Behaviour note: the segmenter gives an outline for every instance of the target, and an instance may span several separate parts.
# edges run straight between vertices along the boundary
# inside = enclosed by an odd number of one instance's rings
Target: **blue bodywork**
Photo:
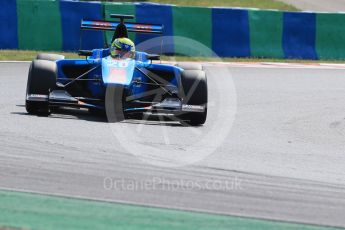
[[[65,59],[57,61],[57,80],[58,84],[67,85],[75,78],[82,77],[72,85],[77,85],[66,91],[79,102],[77,103],[80,107],[105,109],[104,102],[107,86],[112,85],[122,85],[126,91],[126,96],[132,98],[132,101],[142,98],[144,93],[152,89],[152,79],[148,77],[148,73],[153,73],[161,78],[159,84],[165,84],[172,93],[178,94],[179,85],[182,69],[173,65],[159,64],[154,64],[149,58],[149,54],[142,52],[136,52],[135,58],[120,59],[112,58],[109,49],[94,49],[91,56],[84,59]],[[135,106],[125,104],[125,112],[140,109]]]
[[[129,51],[106,44],[107,47],[112,47],[112,52],[108,49],[79,50],[79,55],[85,57],[84,59],[64,59],[63,55],[51,54],[39,54],[30,67],[28,78],[26,98],[26,111],[31,114],[48,114],[60,107],[67,107],[86,108],[91,112],[106,114],[109,122],[118,122],[127,119],[140,119],[148,115],[163,115],[186,124],[195,126],[204,124],[207,116],[207,104],[208,98],[206,74],[199,65],[189,64],[183,64],[171,65],[152,62],[161,60],[159,55]],[[164,25],[133,22],[126,23],[125,19],[131,20],[136,18],[132,15],[110,14],[110,18],[118,18],[119,22],[92,20],[81,20],[81,30],[114,31],[112,42],[128,37],[128,32],[147,34],[163,34]]]

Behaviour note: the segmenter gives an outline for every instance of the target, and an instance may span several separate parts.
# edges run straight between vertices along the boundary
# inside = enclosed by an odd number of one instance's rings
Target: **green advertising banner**
[[[80,32],[79,21],[75,18],[85,13],[89,19],[117,20],[110,18],[110,14],[124,14],[135,15],[137,19],[128,21],[146,22],[160,24],[165,24],[163,36],[174,36],[169,44],[163,44],[163,47],[168,46],[169,54],[192,56],[213,56],[213,51],[219,53],[225,57],[292,58],[334,60],[345,60],[345,13],[339,13],[282,12],[274,10],[262,10],[248,9],[189,7],[143,3],[97,2],[56,0],[18,0],[16,1],[3,1],[1,10],[4,18],[10,20],[9,25],[7,21],[0,30],[4,35],[0,45],[4,49],[10,49],[60,51],[62,50],[75,51],[79,49]],[[151,36],[133,33],[129,33],[130,40],[143,42]],[[88,41],[99,41],[99,33],[89,33]],[[110,45],[114,31],[105,32],[106,43]],[[103,42],[95,42],[88,45],[91,49],[104,47]],[[13,15],[13,11],[17,14],[9,19],[8,15]],[[87,13],[82,9],[88,9]]]
[[[330,14],[320,13],[315,17],[317,17],[316,34],[316,47],[319,59],[332,59],[334,60],[345,59],[345,14]]]
[[[175,53],[193,56],[211,56],[212,40],[212,25],[211,8],[189,7],[179,7],[175,6],[177,7],[173,7],[173,30],[174,36],[179,36],[191,39],[203,44],[210,49],[201,50],[197,51],[194,49],[192,44],[183,44],[183,40],[174,39],[175,47]]]
[[[59,1],[46,1],[27,0],[23,1],[17,1],[18,29],[18,37],[19,49],[32,50],[55,50],[57,51],[62,50],[62,34],[60,12],[59,5]]]
[[[251,56],[254,57],[284,58],[284,52],[282,48],[283,20],[283,16],[282,12],[274,11],[249,10],[249,14],[250,34]]]

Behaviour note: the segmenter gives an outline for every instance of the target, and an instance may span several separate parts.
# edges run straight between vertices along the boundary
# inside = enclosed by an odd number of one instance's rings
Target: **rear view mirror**
[[[152,60],[160,60],[160,55],[154,54],[148,54],[147,57],[147,59]]]
[[[79,56],[92,56],[92,53],[94,53],[90,50],[79,50],[78,53]]]

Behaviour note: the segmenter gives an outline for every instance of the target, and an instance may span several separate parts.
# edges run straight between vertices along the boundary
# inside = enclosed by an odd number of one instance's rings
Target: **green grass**
[[[19,50],[0,50],[0,61],[31,61],[36,58],[37,54],[42,53],[56,53],[60,54],[65,55],[66,58],[80,58],[77,53],[71,53],[48,51],[39,51]]]
[[[16,228],[4,227],[0,227],[0,230],[22,230],[22,228]]]
[[[164,4],[171,4],[185,6],[189,6],[212,7],[218,6],[227,7],[242,7],[251,8],[270,9],[274,9],[286,11],[298,11],[300,10],[291,5],[283,3],[283,2],[276,0],[173,0],[175,1],[169,0],[147,0],[147,2],[152,2]],[[137,2],[141,2],[139,1],[134,1]]]
[[[160,58],[164,61],[168,61],[173,62],[175,61],[180,62],[196,62],[200,61],[207,62],[221,62],[219,61],[226,62],[274,62],[297,63],[345,63],[345,60],[307,60],[285,59],[258,58],[226,58],[202,57],[197,57],[175,56],[163,56]],[[36,58],[37,54],[48,51],[39,51],[17,50],[0,50],[0,61],[31,61]],[[47,53],[55,53],[64,55],[67,59],[82,59],[85,57],[81,57],[76,53],[71,53],[51,51]]]
[[[293,230],[297,229],[302,230],[330,230],[335,228],[322,227],[308,225],[248,218],[184,211],[177,210],[111,203],[59,197],[17,192],[0,191],[0,226],[7,227],[12,227],[4,230],[20,229],[67,230],[91,230],[98,229],[140,230],[207,230],[211,229],[220,230],[236,229],[243,230],[249,230],[253,229],[262,230]]]

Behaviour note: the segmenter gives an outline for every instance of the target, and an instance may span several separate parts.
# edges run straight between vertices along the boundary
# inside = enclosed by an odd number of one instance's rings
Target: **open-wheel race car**
[[[160,56],[138,51],[130,58],[111,57],[109,48],[89,50],[80,50],[78,55],[86,57],[79,59],[65,59],[63,55],[53,54],[40,54],[32,62],[29,70],[26,95],[26,111],[31,114],[44,114],[48,115],[53,112],[55,108],[66,107],[86,108],[92,112],[101,111],[105,112],[110,122],[120,121],[131,117],[142,118],[144,114],[162,114],[174,117],[176,121],[191,125],[202,125],[206,122],[208,96],[206,75],[200,64],[183,64],[169,65],[154,61],[160,60]],[[114,37],[119,26],[125,27],[128,32],[162,34],[164,26],[160,25],[137,23],[127,23],[124,19],[134,19],[134,16],[112,14],[111,17],[120,19],[120,22],[110,21],[104,21],[82,20],[81,29],[108,31],[114,31]]]

